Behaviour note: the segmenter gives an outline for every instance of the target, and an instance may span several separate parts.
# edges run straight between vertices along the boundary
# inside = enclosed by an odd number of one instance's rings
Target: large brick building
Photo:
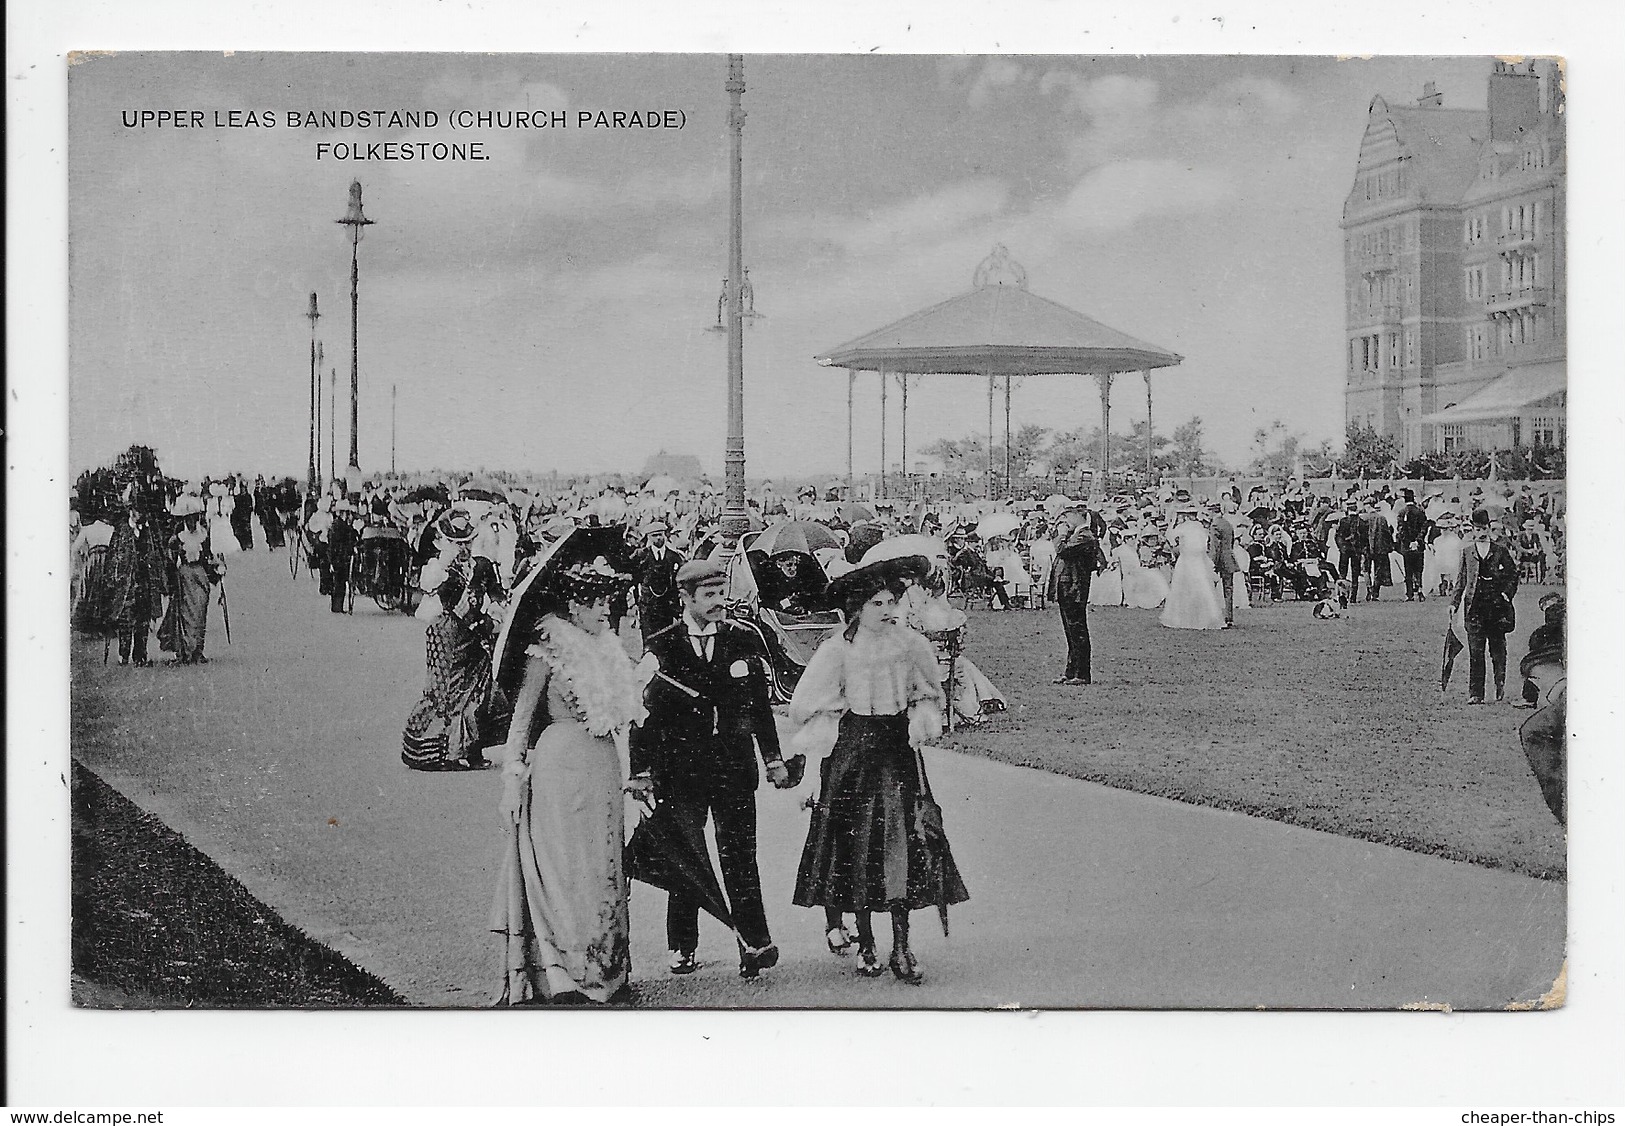
[[[1346,421],[1398,439],[1407,456],[1458,448],[1554,447],[1565,444],[1566,368],[1565,331],[1565,151],[1561,93],[1555,65],[1494,63],[1486,110],[1448,109],[1431,82],[1414,105],[1394,107],[1379,95],[1371,103],[1353,188],[1344,206],[1347,353]]]

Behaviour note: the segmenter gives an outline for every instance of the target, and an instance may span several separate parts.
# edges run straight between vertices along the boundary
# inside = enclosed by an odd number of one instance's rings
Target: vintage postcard
[[[1567,102],[1564,62],[1552,57],[235,53],[77,53],[68,62],[73,998],[83,1008],[1149,1009],[1499,1010],[1561,1007],[1566,995]]]

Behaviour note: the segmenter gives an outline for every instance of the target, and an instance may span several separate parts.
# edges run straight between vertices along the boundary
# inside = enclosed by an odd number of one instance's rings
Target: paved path
[[[952,912],[953,936],[944,939],[930,911],[915,915],[915,945],[929,977],[924,987],[861,979],[823,949],[821,914],[788,905],[807,815],[798,805],[805,792],[762,791],[760,849],[769,917],[785,959],[754,984],[736,978],[730,936],[706,918],[699,974],[678,980],[664,974],[663,894],[636,884],[632,900],[634,980],[638,1004],[692,1007],[1190,1007],[1446,1005],[1478,1009],[1534,1000],[1550,989],[1563,961],[1565,886],[1229,813],[1157,799],[945,751],[927,752],[928,765],[972,900]],[[354,617],[330,615],[309,578],[289,579],[283,555],[235,555],[229,580],[235,643],[228,648],[214,618],[206,668],[104,669],[99,644],[74,643],[74,755],[120,791],[174,827],[286,918],[382,978],[417,1005],[459,1006],[487,1004],[497,959],[486,925],[500,841],[497,775],[421,775],[400,766],[398,731],[422,684],[422,624],[359,602]]]

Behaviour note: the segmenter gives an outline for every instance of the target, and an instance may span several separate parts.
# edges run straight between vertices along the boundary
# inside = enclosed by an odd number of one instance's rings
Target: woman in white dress
[[[1029,548],[1028,555],[1036,601],[1040,598],[1047,597],[1048,586],[1055,559],[1055,546],[1047,526],[1040,522],[1028,540]]]
[[[1447,585],[1455,581],[1459,571],[1463,546],[1463,541],[1457,529],[1457,521],[1453,513],[1441,516],[1438,525],[1438,534],[1428,548],[1423,568],[1422,585],[1424,594],[1435,594],[1441,590],[1441,584]]]
[[[1095,576],[1091,584],[1089,602],[1090,606],[1108,606],[1119,607],[1124,605],[1124,573],[1118,555],[1122,544],[1119,540],[1108,550],[1107,543],[1103,542],[1101,548],[1107,559],[1106,569]],[[1107,531],[1107,541],[1115,540],[1115,533]]]
[[[223,480],[211,483],[207,503],[207,520],[209,537],[217,554],[238,552],[240,548],[231,524],[232,490],[230,482]]]
[[[1185,629],[1221,629],[1224,625],[1224,613],[1217,586],[1218,580],[1210,556],[1208,531],[1192,512],[1187,512],[1172,534],[1177,557],[1170,592],[1160,620],[1165,627]]]
[[[1141,609],[1158,609],[1166,601],[1169,590],[1167,581],[1157,568],[1144,565],[1140,557],[1137,535],[1132,533],[1113,552],[1122,580],[1125,606]]]
[[[934,570],[919,583],[908,586],[900,602],[906,625],[933,641],[945,685],[948,672],[948,659],[945,647],[937,642],[937,637],[964,628],[968,619],[964,611],[950,605],[940,570]],[[988,714],[1007,711],[1006,698],[962,650],[953,661],[955,681],[952,704],[956,713],[967,723],[980,724]]]

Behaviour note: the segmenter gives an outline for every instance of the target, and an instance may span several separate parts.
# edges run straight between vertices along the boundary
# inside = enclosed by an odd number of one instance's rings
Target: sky
[[[360,453],[363,470],[389,469],[391,387],[396,388],[398,466],[635,472],[656,450],[693,454],[719,474],[725,429],[726,335],[711,332],[727,258],[726,64],[722,55],[130,54],[91,58],[69,68],[70,457],[74,470],[104,463],[133,441],[152,445],[171,474],[303,473],[307,451],[310,291],[319,293],[326,367],[339,369],[340,458],[348,451],[349,243],[341,226],[350,180],[361,179],[370,226],[359,250]],[[999,243],[1025,268],[1032,291],[1186,357],[1155,377],[1158,432],[1200,415],[1210,446],[1229,464],[1245,463],[1254,431],[1277,420],[1312,443],[1342,434],[1342,211],[1372,95],[1410,103],[1432,79],[1451,108],[1483,108],[1488,58],[1410,58],[752,55],[745,59],[744,242],[758,312],[745,340],[747,473],[794,479],[845,471],[846,372],[819,367],[815,354],[971,288],[974,267]],[[539,131],[287,128],[288,110],[516,110],[566,110],[572,127]],[[923,444],[986,429],[985,384],[970,376],[928,376],[910,392],[910,462]],[[1011,419],[1063,430],[1100,424],[1099,393],[1089,379],[1035,376],[1016,387]],[[318,160],[318,142],[483,141],[489,160],[444,163]],[[634,131],[574,127],[579,110],[682,110],[684,128]],[[879,467],[878,377],[859,378],[854,456],[859,473]],[[124,110],[203,110],[204,128],[126,128]],[[1131,376],[1113,393],[1114,432],[1144,416],[1143,384]],[[213,128],[214,113],[270,110],[277,127]],[[901,440],[894,385],[887,452],[895,465]]]

